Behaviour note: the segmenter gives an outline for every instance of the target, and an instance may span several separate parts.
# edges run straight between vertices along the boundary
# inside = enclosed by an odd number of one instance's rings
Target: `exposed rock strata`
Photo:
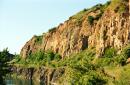
[[[39,67],[41,68],[29,68],[17,67],[13,66],[11,71],[14,73],[16,73],[18,77],[21,76],[26,79],[33,79],[37,80],[46,85],[51,85],[49,84],[54,85],[51,83],[57,83],[55,82],[59,79],[58,78],[62,76],[64,72],[64,68],[53,69],[49,68]]]
[[[79,18],[79,20],[73,17],[70,17],[70,19],[59,25],[56,29],[45,34],[44,35],[41,44],[36,44],[35,40],[37,39],[34,37],[25,44],[21,51],[21,56],[24,58],[28,57],[27,56],[30,52],[34,52],[40,49],[45,50],[51,50],[62,55],[63,58],[72,54],[73,53],[77,53],[89,47],[95,47],[97,52],[97,57],[103,56],[102,55],[103,53],[105,48],[110,46],[115,48],[119,50],[121,50],[124,45],[128,44],[130,40],[130,36],[129,15],[129,10],[126,11],[128,12],[122,13],[117,13],[113,10],[109,9],[109,6],[108,6],[103,13],[99,20],[94,20],[93,25],[90,25],[89,21],[88,23],[88,17],[91,16],[96,17],[96,15],[100,14],[100,10],[98,9],[97,9],[90,11],[85,11],[82,17]]]

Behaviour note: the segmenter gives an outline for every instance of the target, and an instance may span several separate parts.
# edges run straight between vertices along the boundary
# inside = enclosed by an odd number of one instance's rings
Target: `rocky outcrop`
[[[57,68],[59,69],[49,68],[42,67],[36,68],[29,68],[19,67],[13,66],[11,71],[13,72],[11,73],[16,73],[18,78],[20,76],[21,76],[26,79],[34,79],[40,81],[40,83],[47,85],[53,85],[53,83],[57,83],[55,82],[59,79],[58,78],[62,76],[64,72],[64,68]]]
[[[124,0],[126,1],[122,1],[113,7],[113,3],[112,1],[109,5],[108,3],[104,5],[98,5],[92,8],[93,9],[86,10],[86,9],[71,17],[66,21],[62,24],[61,24],[57,27],[44,34],[42,39],[42,43],[38,44],[37,43],[37,37],[34,37],[25,44],[21,51],[21,56],[24,58],[26,58],[29,53],[35,52],[38,50],[46,50],[44,51],[51,50],[55,52],[55,53],[59,53],[63,58],[72,54],[73,53],[77,53],[89,47],[95,47],[96,49],[97,57],[103,56],[102,55],[103,53],[105,48],[108,47],[113,47],[119,50],[121,50],[123,46],[129,43],[130,39],[129,12],[128,4],[128,0]],[[123,4],[125,7],[125,11],[118,12],[118,10],[121,4]]]

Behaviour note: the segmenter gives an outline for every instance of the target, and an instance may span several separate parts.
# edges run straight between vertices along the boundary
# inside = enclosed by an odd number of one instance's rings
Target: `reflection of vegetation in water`
[[[37,80],[27,79],[19,78],[16,76],[13,77],[9,75],[7,77],[6,75],[5,81],[7,85],[40,85],[40,84],[40,82],[36,81]],[[45,85],[43,84],[41,84],[41,85]]]

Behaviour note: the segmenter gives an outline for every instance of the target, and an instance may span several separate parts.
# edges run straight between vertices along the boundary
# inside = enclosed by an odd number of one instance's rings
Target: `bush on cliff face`
[[[128,0],[112,0],[111,3],[113,4],[110,5],[110,9],[115,11],[117,13],[121,14],[127,12],[129,8],[128,9],[127,3],[128,5]]]
[[[36,44],[42,44],[43,35],[42,37],[42,35],[40,36],[35,36],[37,35],[33,36],[36,38],[35,41]]]
[[[75,15],[69,18],[71,19],[75,19],[76,21],[76,25],[80,26],[82,23],[84,14],[89,10],[87,9],[85,9],[81,11]]]
[[[94,17],[92,16],[88,16],[88,21],[90,25],[93,25],[94,19]]]
[[[92,11],[99,10],[101,12],[94,17],[92,16],[88,16],[88,21],[90,25],[94,25],[93,24],[95,20],[99,20],[102,16],[106,8],[110,5],[111,1],[108,1],[107,3],[103,5],[101,4],[96,5],[90,9],[89,8],[90,13]]]
[[[98,10],[99,11],[101,12],[95,16],[97,17],[90,16],[92,15],[88,16],[88,21],[90,25],[93,25],[94,20],[99,20],[103,14],[106,8],[110,5],[111,1],[108,1],[106,4],[102,5],[103,4],[98,4],[94,6],[93,7],[88,9],[84,9],[75,15],[70,17],[69,19],[71,20],[72,19],[76,20],[75,21],[75,25],[80,26],[82,25],[82,22],[85,17],[83,16],[88,14],[92,12],[93,12],[93,13]],[[95,12],[95,14],[96,14],[96,13]]]

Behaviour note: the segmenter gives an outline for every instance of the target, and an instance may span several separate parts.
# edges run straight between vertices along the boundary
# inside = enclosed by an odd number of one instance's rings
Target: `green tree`
[[[88,21],[90,25],[93,25],[94,19],[94,17],[92,16],[88,16]]]
[[[13,59],[13,55],[9,53],[8,49],[7,48],[5,49],[1,52],[0,53],[0,84],[4,85],[2,84],[4,84],[3,81],[4,76],[8,73],[9,73],[8,65],[7,62]]]

